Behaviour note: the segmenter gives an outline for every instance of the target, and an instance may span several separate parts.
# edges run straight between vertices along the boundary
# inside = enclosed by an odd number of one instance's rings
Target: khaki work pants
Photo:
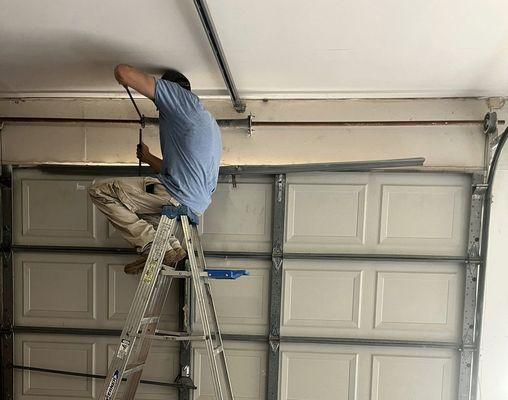
[[[111,223],[134,248],[140,253],[148,249],[148,245],[153,242],[162,207],[166,205],[173,205],[178,206],[179,204],[167,191],[158,179],[150,177],[128,177],[94,181],[88,192],[93,202],[98,209],[105,214]],[[177,237],[171,237],[168,242],[168,249],[182,247]],[[149,186],[153,189],[150,194],[147,190]]]

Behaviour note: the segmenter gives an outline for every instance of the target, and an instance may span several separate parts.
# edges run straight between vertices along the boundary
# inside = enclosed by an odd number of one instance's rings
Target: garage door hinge
[[[280,342],[278,337],[277,336],[276,340],[273,340],[271,336],[270,341],[270,347],[272,351],[273,352],[277,352],[280,346]]]
[[[488,188],[488,185],[486,184],[474,184],[473,187],[473,197],[478,199],[479,198],[485,195],[486,192]]]
[[[2,247],[1,251],[1,255],[3,263],[6,268],[10,267],[10,265],[12,261],[12,252],[10,247]]]
[[[281,173],[277,178],[277,201],[278,203],[282,202],[283,193],[284,185],[284,181],[283,176]]]

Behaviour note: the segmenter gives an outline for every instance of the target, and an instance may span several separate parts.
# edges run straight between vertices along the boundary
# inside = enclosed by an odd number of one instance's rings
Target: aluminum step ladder
[[[151,345],[152,340],[173,341],[204,341],[210,366],[215,398],[219,400],[234,400],[228,368],[209,279],[233,279],[249,273],[243,270],[206,270],[205,258],[197,228],[198,217],[186,207],[164,206],[154,241],[150,251],[122,333],[117,350],[110,363],[104,386],[98,400],[114,400],[122,382],[126,378],[125,391],[123,395],[124,400],[134,399]],[[198,335],[193,335],[186,332],[173,332],[157,330],[159,320],[173,278],[186,278],[191,280],[193,292],[202,324],[203,332]],[[183,234],[188,254],[187,271],[179,271],[163,264],[168,239],[171,235],[175,236],[180,227]]]

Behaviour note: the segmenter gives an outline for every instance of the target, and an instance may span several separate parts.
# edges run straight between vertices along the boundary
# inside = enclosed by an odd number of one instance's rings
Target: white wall
[[[508,311],[508,268],[506,243],[508,236],[508,151],[506,147],[502,154],[494,182],[493,200],[486,274],[483,322],[480,357],[479,400],[508,400]]]
[[[448,169],[476,169],[482,167],[484,137],[480,125],[454,125],[412,126],[311,127],[258,127],[251,137],[240,129],[223,129],[223,164],[274,164],[369,160],[423,156],[426,160],[425,168]],[[71,162],[78,163],[124,163],[136,164],[135,148],[138,138],[138,127],[133,125],[90,124],[86,125],[26,124],[7,123],[2,131],[3,161],[9,163]],[[248,101],[248,109],[258,121],[390,121],[443,120],[481,120],[488,109],[485,100],[467,99],[435,100],[338,100]],[[105,118],[137,118],[128,99],[36,99],[16,100],[0,99],[0,115]],[[227,100],[210,100],[205,103],[217,118],[239,118]],[[158,130],[152,126],[144,130],[145,141],[153,150],[158,148]],[[142,111],[149,116],[156,116],[156,111],[151,101],[140,100]]]

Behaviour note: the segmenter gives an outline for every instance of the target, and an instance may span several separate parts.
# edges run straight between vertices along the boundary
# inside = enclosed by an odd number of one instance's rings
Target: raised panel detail
[[[252,348],[248,349],[242,349],[241,346],[251,346],[244,343],[235,343],[231,349],[226,343],[226,353],[231,382],[235,398],[249,400],[261,400],[265,398],[266,376],[266,369],[267,365],[266,354],[266,350],[256,349]],[[194,382],[198,389],[194,391],[194,400],[215,400],[208,357],[204,348],[195,348],[193,358],[194,364]]]
[[[335,185],[313,184],[288,184],[287,222],[286,239],[287,243],[324,244],[357,244],[361,245],[364,241],[364,233],[366,198],[366,185]]]
[[[285,269],[284,277],[283,325],[297,327],[334,328],[358,328],[360,319],[360,302],[362,278],[362,272],[344,270],[340,271],[320,270],[291,270]]]
[[[146,362],[146,366],[143,370],[142,379],[161,382],[173,382],[179,373],[179,346],[176,344],[160,343],[154,342],[151,347]],[[148,385],[140,384],[136,393],[136,399],[145,400],[176,400],[178,396],[177,390],[157,385]],[[109,344],[107,347],[107,355],[108,365],[118,348],[118,344]],[[117,399],[121,399],[125,391],[126,385],[124,382],[120,387],[116,397]]]
[[[25,261],[22,263],[23,283],[23,317],[42,317],[63,319],[68,318],[95,319],[95,264],[90,263]]]
[[[65,180],[37,180],[23,179],[22,184],[22,235],[30,237],[68,237],[95,238],[93,207],[89,201],[86,189],[91,181]]]
[[[107,264],[108,274],[108,319],[115,320],[124,320],[127,316],[133,299],[139,283],[140,275],[129,275],[124,273],[124,264]],[[165,325],[170,324],[172,328],[176,328],[178,317],[178,279],[172,281],[168,296],[164,305],[161,321]]]
[[[464,174],[406,173],[390,173],[374,172],[370,173],[316,173],[288,174],[286,203],[287,217],[285,229],[285,253],[333,253],[439,255],[465,256],[467,235],[467,221],[470,196],[470,177]]]
[[[375,354],[372,359],[372,400],[449,400],[453,399],[452,378],[452,359],[444,357],[397,355],[383,355]]]
[[[464,275],[463,263],[406,262],[347,260],[307,260],[286,259],[283,264],[281,335],[288,336],[362,338],[396,340],[416,340],[458,342],[461,334]]]
[[[356,400],[357,364],[357,355],[353,354],[307,350],[299,352],[294,351],[282,352],[280,394],[281,400],[306,400],[310,399],[329,400],[343,399]]]
[[[28,340],[22,343],[22,354],[23,364],[27,366],[52,369],[65,370],[83,373],[94,373],[94,344],[74,342],[75,343],[53,341],[55,342]],[[95,383],[91,378],[74,377],[28,371],[24,371],[22,381],[22,394],[30,396],[46,396],[50,398],[78,398],[93,399],[95,392]]]
[[[443,330],[452,332],[456,324],[456,318],[458,279],[458,275],[453,273],[444,273],[434,272],[430,273],[420,272],[387,272],[378,272],[377,281],[375,329],[421,330]]]
[[[382,207],[380,233],[379,241],[381,246],[408,246],[413,248],[426,247],[433,247],[453,249],[461,243],[465,233],[464,229],[465,211],[463,198],[464,190],[462,186],[439,186],[385,185],[382,189]]]
[[[271,221],[272,185],[256,183],[239,183],[236,188],[227,183],[220,183],[214,193],[212,204],[204,215],[200,226],[202,230],[204,247],[209,250],[252,251],[268,251],[271,247]]]
[[[248,269],[249,275],[236,280],[214,280],[210,281],[213,292],[214,300],[217,311],[221,330],[226,333],[266,334],[268,323],[268,300],[269,276],[271,263],[267,261],[242,259],[207,259],[207,265],[209,269],[219,268],[234,269]],[[197,309],[194,315],[195,329],[200,330],[202,329]]]

